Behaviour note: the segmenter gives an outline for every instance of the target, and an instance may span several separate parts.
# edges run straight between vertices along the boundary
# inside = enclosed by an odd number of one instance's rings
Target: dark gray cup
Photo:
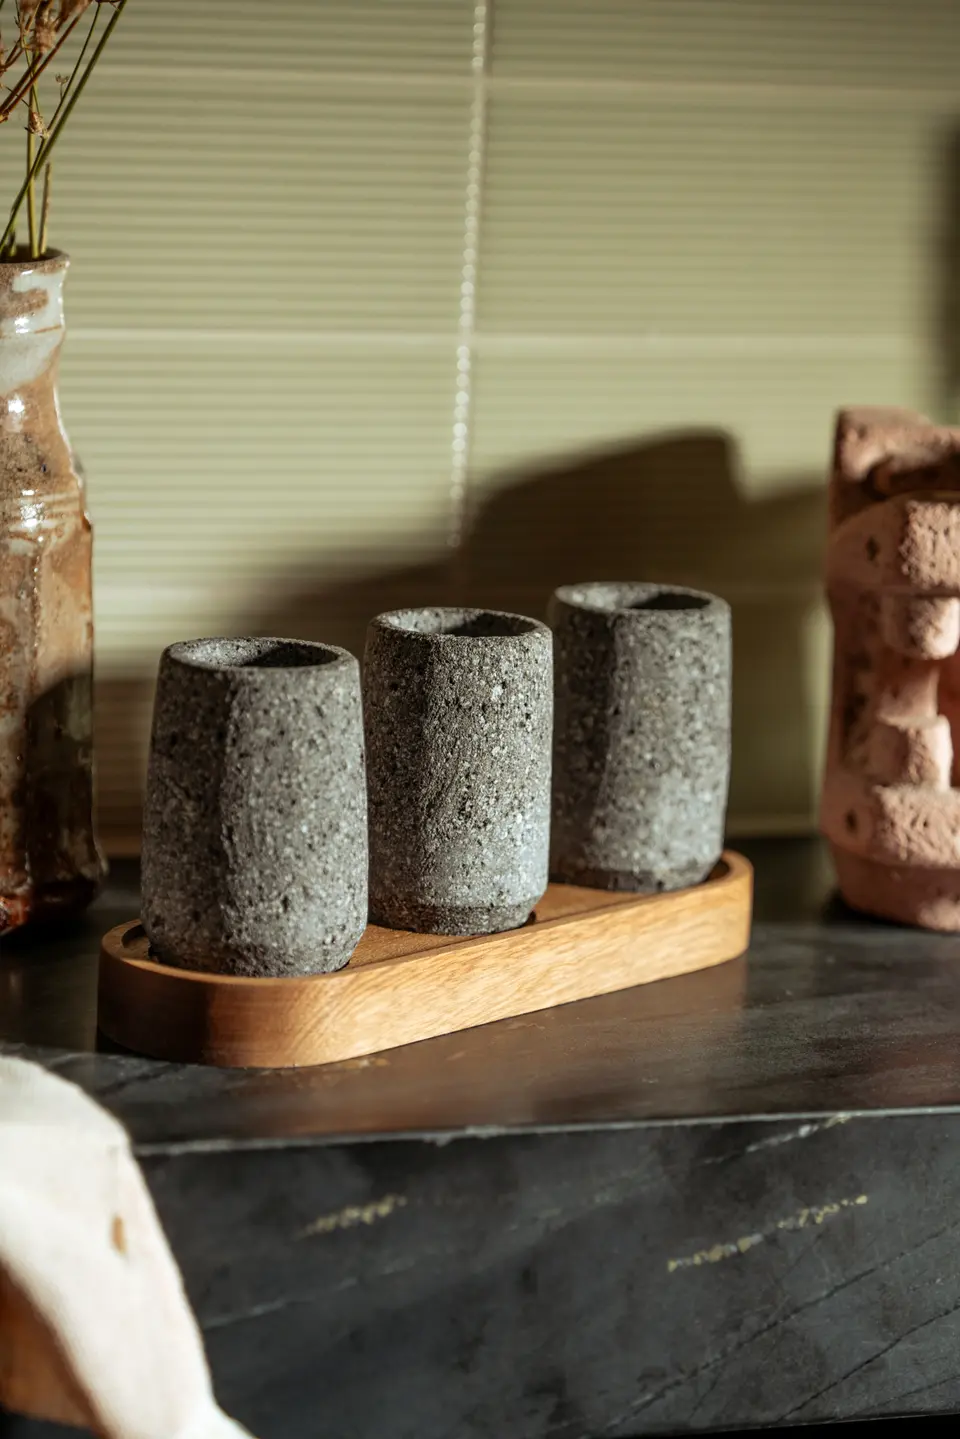
[[[370,918],[387,926],[433,933],[466,934],[494,932],[522,925],[548,885],[552,700],[552,640],[547,626],[522,616],[476,610],[433,608],[397,611],[376,617],[368,629],[363,679],[370,815]]]
[[[549,611],[555,639],[555,722],[551,870],[553,879],[599,888],[643,893],[671,890],[700,882],[709,874],[721,854],[729,783],[731,723],[731,622],[728,604],[714,596],[688,589],[631,583],[602,582],[566,586],[554,592]]]
[[[279,976],[331,971],[345,964],[364,930],[367,913],[367,825],[359,667],[355,657],[336,647],[279,639],[217,638],[174,644],[162,655],[154,714],[144,822],[142,878],[142,922],[158,957],[180,967],[244,976]]]

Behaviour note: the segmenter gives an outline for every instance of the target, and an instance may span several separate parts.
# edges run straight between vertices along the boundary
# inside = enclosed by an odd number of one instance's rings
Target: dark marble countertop
[[[70,934],[5,941],[0,958],[0,1050],[32,1057],[83,1085],[127,1124],[203,1331],[220,1403],[263,1439],[600,1439],[898,1415],[950,1414],[960,1407],[960,939],[908,931],[855,916],[834,901],[825,850],[813,839],[740,844],[757,866],[755,927],[748,955],[713,969],[324,1068],[282,1072],[223,1071],[160,1063],[96,1048],[96,959],[101,932],[136,915],[136,870],[120,864],[98,904]]]
[[[751,948],[744,958],[710,970],[412,1045],[374,1057],[300,1071],[221,1071],[161,1063],[97,1049],[95,1014],[97,948],[103,931],[137,914],[136,871],[131,862],[116,864],[104,894],[81,923],[61,936],[7,939],[0,953],[0,1042],[5,1050],[39,1059],[94,1093],[129,1126],[138,1145],[557,1126],[923,1109],[960,1104],[960,939],[909,931],[855,917],[832,898],[829,860],[816,839],[770,839],[740,845],[756,865],[755,921]]]

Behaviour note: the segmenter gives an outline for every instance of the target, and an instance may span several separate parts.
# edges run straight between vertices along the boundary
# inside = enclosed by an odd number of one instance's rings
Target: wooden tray
[[[458,938],[416,934],[369,925],[347,967],[335,973],[304,978],[244,979],[176,969],[149,960],[147,937],[138,921],[114,927],[102,940],[99,986],[99,1027],[109,1038],[129,1049],[162,1059],[226,1066],[287,1067],[341,1061],[459,1030],[707,967],[741,955],[749,942],[753,869],[741,855],[726,851],[710,879],[696,887],[657,896],[639,897],[565,885],[551,885],[530,922],[520,929],[490,936]]]

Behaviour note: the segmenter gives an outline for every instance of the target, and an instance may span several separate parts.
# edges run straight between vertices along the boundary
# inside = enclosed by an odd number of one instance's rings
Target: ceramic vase
[[[104,873],[93,818],[91,526],[85,511],[83,483],[60,417],[57,388],[59,356],[64,334],[63,287],[69,259],[56,252],[41,260],[0,263],[0,934],[34,919],[45,920],[82,909],[93,897]]]

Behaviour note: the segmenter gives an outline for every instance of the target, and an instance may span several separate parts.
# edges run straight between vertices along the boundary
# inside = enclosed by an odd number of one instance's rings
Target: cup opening
[[[710,601],[702,596],[680,592],[664,591],[647,598],[630,603],[627,608],[634,610],[663,611],[700,610],[708,607]]]
[[[531,633],[539,627],[536,621],[523,616],[502,612],[440,607],[396,611],[381,617],[382,621],[393,629],[429,636],[474,637],[478,638],[516,636]]]
[[[267,638],[213,638],[186,642],[171,647],[172,655],[184,662],[211,669],[285,669],[317,667],[335,662],[341,657],[341,652],[335,648],[316,643]]]
[[[667,612],[700,611],[708,609],[715,602],[711,595],[686,588],[636,582],[597,582],[565,586],[556,591],[558,599],[570,605],[601,613]]]

